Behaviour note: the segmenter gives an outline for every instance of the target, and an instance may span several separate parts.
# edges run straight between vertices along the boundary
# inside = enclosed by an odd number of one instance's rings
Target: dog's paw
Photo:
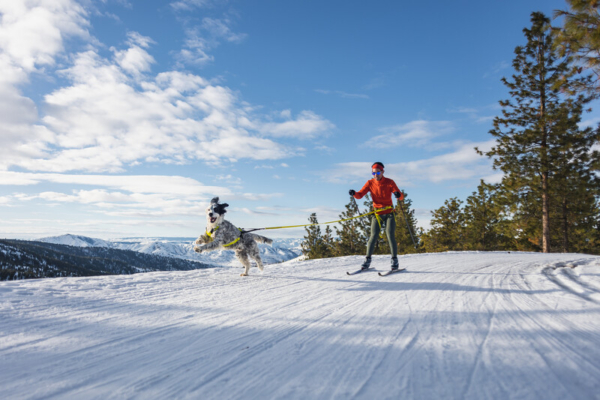
[[[199,247],[194,247],[194,251],[198,253],[202,253],[203,252],[203,248]]]
[[[240,276],[247,276],[249,275],[245,273],[241,273],[243,274],[240,274]]]
[[[213,238],[212,238],[206,234],[203,234],[196,239],[194,243],[198,245],[207,244],[212,242],[213,240]]]

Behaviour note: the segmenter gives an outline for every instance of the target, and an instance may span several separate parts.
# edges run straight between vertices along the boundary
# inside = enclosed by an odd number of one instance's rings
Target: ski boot
[[[399,266],[398,258],[396,257],[392,257],[391,262],[391,268],[394,272],[394,270],[398,270]]]
[[[364,270],[368,269],[370,267],[371,261],[371,257],[366,257],[365,260],[361,266],[361,269]]]

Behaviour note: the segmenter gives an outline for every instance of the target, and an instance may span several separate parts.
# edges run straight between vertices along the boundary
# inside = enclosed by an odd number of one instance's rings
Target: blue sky
[[[370,165],[375,161],[386,163],[386,174],[409,194],[421,226],[428,227],[431,211],[453,196],[464,199],[474,191],[480,179],[495,182],[500,177],[488,160],[475,154],[473,147],[490,148],[492,118],[499,113],[498,101],[508,96],[499,78],[510,75],[514,47],[524,43],[522,29],[528,26],[531,11],[551,12],[566,7],[563,0],[424,2],[392,1],[251,1],[187,0],[159,1],[108,0],[20,0],[0,3],[0,116],[0,237],[32,238],[70,233],[106,238],[133,236],[195,236],[204,230],[203,208],[215,194],[230,205],[229,220],[245,228],[304,223],[312,211],[323,221],[335,219],[348,201],[348,189],[360,189],[370,175]],[[269,231],[275,237],[302,237],[303,229]],[[599,114],[593,111],[585,119],[596,122]]]

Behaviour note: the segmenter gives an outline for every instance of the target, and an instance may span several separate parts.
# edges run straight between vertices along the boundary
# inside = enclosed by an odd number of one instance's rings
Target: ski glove
[[[353,190],[349,190],[349,194],[350,196],[354,196],[356,192]]]
[[[396,198],[401,201],[405,198],[404,197],[403,193],[399,192],[395,192],[393,193]]]

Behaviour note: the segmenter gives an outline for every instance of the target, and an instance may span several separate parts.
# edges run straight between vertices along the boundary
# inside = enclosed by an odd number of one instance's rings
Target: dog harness
[[[240,236],[233,241],[227,244],[223,245],[223,247],[228,247],[235,244],[236,243],[241,239],[243,234],[243,230],[240,228],[237,229],[240,231]],[[211,238],[213,238],[214,232],[215,231],[220,228],[217,225],[215,228],[211,229],[211,231],[210,232],[206,231],[207,236],[208,236]]]

